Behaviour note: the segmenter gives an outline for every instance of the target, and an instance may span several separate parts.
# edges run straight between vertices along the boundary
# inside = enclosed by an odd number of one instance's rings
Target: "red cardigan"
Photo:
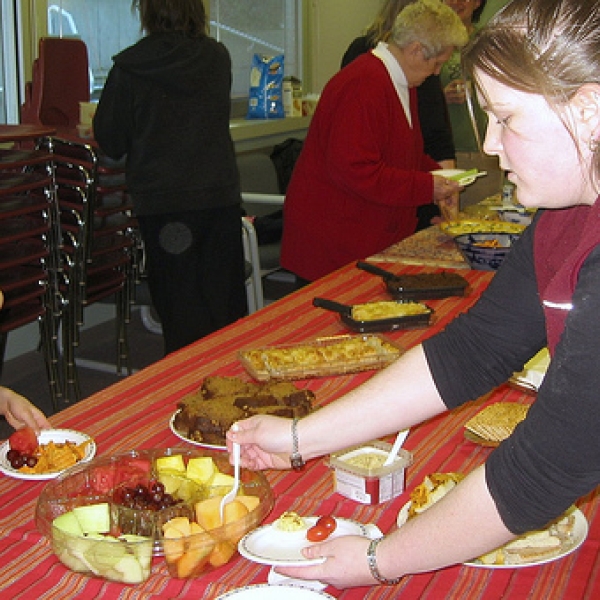
[[[429,171],[439,168],[438,163],[424,154],[422,136],[419,124],[415,89],[410,89],[412,129],[408,123],[395,88],[383,63],[370,52],[358,58],[334,76],[327,84],[320,99],[300,156],[296,164],[285,198],[281,265],[304,279],[314,280],[352,261],[378,252],[413,233],[417,224],[416,207],[433,202],[433,181]]]

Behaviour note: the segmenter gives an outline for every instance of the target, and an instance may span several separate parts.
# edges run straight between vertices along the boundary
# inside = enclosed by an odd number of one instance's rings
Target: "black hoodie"
[[[210,37],[189,38],[178,32],[150,34],[114,57],[114,65],[110,72],[94,118],[94,135],[101,149],[111,158],[118,159],[127,154],[127,182],[133,197],[136,215],[151,215],[228,206],[240,203],[239,177],[229,127],[230,113],[231,59],[225,46]]]

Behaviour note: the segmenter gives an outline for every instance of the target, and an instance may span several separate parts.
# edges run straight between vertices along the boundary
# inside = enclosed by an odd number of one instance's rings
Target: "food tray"
[[[419,304],[421,309],[425,312],[414,314],[410,314],[374,319],[357,319],[353,317],[353,309],[360,305],[351,306],[342,304],[329,300],[321,298],[315,298],[312,305],[339,313],[341,321],[352,331],[360,333],[372,333],[424,327],[430,326],[433,311],[429,306],[418,303],[410,303],[413,304]],[[407,303],[397,302],[401,305],[406,305]],[[367,306],[371,303],[363,303]]]
[[[339,315],[342,321],[350,330],[360,333],[372,333],[426,327],[430,325],[433,312],[430,308],[427,313],[390,318],[373,320],[356,320],[348,315]]]
[[[213,518],[217,516],[219,499],[230,489],[228,484],[223,485],[209,481],[192,485],[180,471],[168,471],[171,482],[184,480],[187,484],[185,497],[179,496],[176,503],[153,509],[126,506],[119,497],[126,488],[145,487],[160,477],[157,465],[158,458],[180,455],[186,465],[193,458],[210,457],[221,474],[230,475],[234,472],[226,453],[207,449],[166,448],[137,450],[98,458],[88,463],[76,466],[47,484],[38,497],[35,514],[35,521],[38,531],[49,540],[56,555],[66,567],[83,574],[125,583],[140,583],[150,575],[150,571],[165,563],[170,576],[180,578],[191,578],[220,567],[235,558],[238,539],[260,525],[272,508],[274,500],[270,485],[262,472],[242,469],[240,495],[257,497],[257,504],[240,518],[221,525]],[[55,518],[81,507],[108,503],[110,514],[110,534],[121,536],[119,543],[97,534],[82,536],[67,529],[60,530],[55,525]],[[216,506],[211,503],[211,514],[215,527],[200,529],[194,534],[173,539],[165,537],[162,525],[177,517],[186,517],[190,520],[197,520],[198,510],[196,503],[213,498]],[[139,550],[144,550],[143,571],[134,577],[135,565],[120,569],[115,564],[123,554],[136,556],[142,567],[142,558]],[[184,563],[177,561],[178,554],[183,554]]]
[[[395,299],[405,301],[409,300],[414,301],[426,299],[437,299],[455,296],[465,296],[468,288],[468,283],[463,277],[458,274],[444,271],[440,273],[427,273],[411,275],[405,275],[387,279],[385,282],[387,290]]]
[[[250,375],[261,382],[271,379],[299,379],[344,374],[382,368],[395,360],[403,353],[403,348],[384,337],[376,334],[333,336],[304,343],[242,350],[239,354],[240,360]]]
[[[448,221],[439,225],[441,231],[451,237],[456,237],[460,235],[472,233],[501,233],[520,234],[525,230],[525,225],[503,221],[476,220],[466,220]]]
[[[454,296],[465,296],[469,285],[466,279],[457,273],[445,271],[404,275],[398,275],[380,268],[372,264],[359,261],[356,266],[363,270],[382,277],[387,290],[394,299],[401,301],[415,301],[444,298]]]

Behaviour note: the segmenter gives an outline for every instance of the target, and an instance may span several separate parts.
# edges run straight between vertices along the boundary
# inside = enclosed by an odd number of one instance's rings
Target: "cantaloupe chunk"
[[[205,529],[208,530],[214,529],[222,525],[220,514],[221,497],[211,497],[195,504],[195,513],[197,523]],[[249,511],[245,504],[236,499],[225,506],[224,515],[224,524],[232,523],[242,518],[247,515]]]
[[[173,563],[179,560],[183,556],[185,549],[185,545],[182,532],[178,529],[174,527],[169,527],[167,523],[163,528],[163,533],[164,537],[163,542],[163,547],[165,559],[168,563]]]
[[[208,536],[204,536],[194,539],[195,535],[204,533],[204,529],[196,523],[192,521],[191,526],[191,537],[187,540],[186,549],[177,564],[177,576],[180,578],[187,578],[199,575],[207,561],[215,545],[208,541]]]
[[[260,502],[260,498],[256,496],[252,496],[238,495],[236,498],[237,501],[241,502],[245,505],[249,512],[251,512],[257,508]]]
[[[181,532],[182,536],[186,537],[191,534],[191,524],[188,517],[182,516],[171,518],[168,522],[163,525],[163,533],[166,528],[173,528],[177,529]]]
[[[214,567],[220,567],[228,562],[236,552],[236,546],[227,540],[219,542],[218,541],[208,558],[208,562]]]

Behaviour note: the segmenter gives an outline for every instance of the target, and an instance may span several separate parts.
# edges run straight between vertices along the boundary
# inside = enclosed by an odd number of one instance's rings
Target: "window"
[[[249,70],[254,53],[270,55],[283,53],[285,57],[285,74],[302,78],[302,0],[209,0],[205,0],[210,12],[210,33],[227,46],[232,56],[234,77],[232,95],[239,107],[233,116],[242,116],[245,110],[249,84]],[[131,9],[131,0],[44,0],[37,1],[30,6],[47,21],[40,28],[27,20],[27,26],[34,36],[40,31],[53,35],[78,36],[88,45],[92,99],[98,98],[112,64],[112,56],[136,42],[141,35],[138,17]],[[19,87],[18,59],[22,58],[18,51],[14,23],[21,21],[14,8],[20,5],[14,0],[0,0],[0,123],[18,123]],[[34,38],[31,52],[37,46]]]
[[[15,17],[13,4],[7,0],[0,0],[0,123],[18,123],[18,118],[17,67],[17,58],[14,27]]]
[[[137,13],[131,11],[131,0],[67,0],[48,1],[48,34],[58,36],[78,36],[86,43],[88,50],[92,99],[98,99],[109,71],[112,66],[112,57],[120,51],[136,42],[141,36],[140,25]]]
[[[245,98],[248,94],[250,65],[254,53],[271,55],[284,53],[285,57],[285,74],[301,77],[301,0],[210,0],[210,34],[226,45],[232,57],[233,65],[232,98]],[[91,70],[93,97],[98,98],[112,63],[112,56],[141,38],[138,14],[131,11],[131,0],[54,0],[48,2],[48,31],[50,35],[77,35],[87,43]]]
[[[244,98],[248,96],[250,67],[254,53],[270,56],[284,54],[284,65],[285,75],[293,75],[302,79],[302,68],[301,35],[302,31],[301,14],[302,2],[294,0],[210,0],[210,27],[211,35],[223,43],[228,49],[232,57],[233,65],[233,81],[232,94],[233,98]]]

